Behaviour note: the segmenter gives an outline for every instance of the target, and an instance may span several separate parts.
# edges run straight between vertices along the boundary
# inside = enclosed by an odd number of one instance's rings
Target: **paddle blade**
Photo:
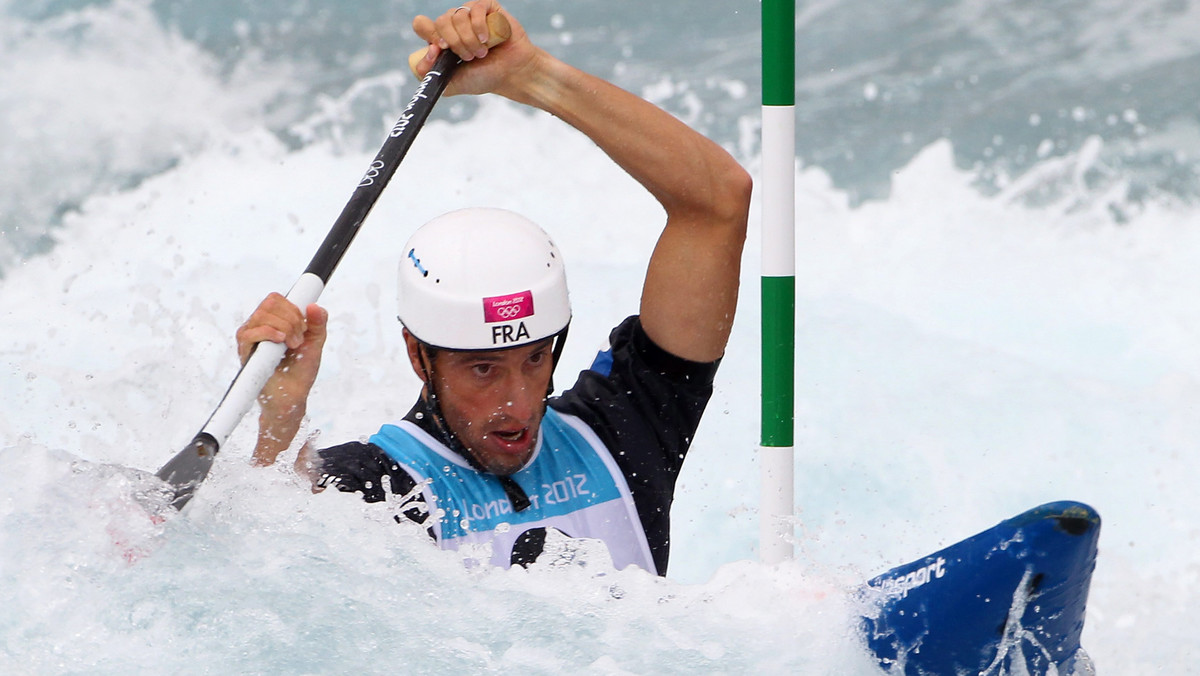
[[[176,494],[171,504],[179,511],[190,500],[196,489],[204,480],[211,469],[219,444],[211,435],[201,432],[182,450],[155,474],[171,486]]]

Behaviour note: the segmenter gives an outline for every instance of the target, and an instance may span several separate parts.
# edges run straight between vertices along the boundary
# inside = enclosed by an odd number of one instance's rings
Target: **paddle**
[[[452,51],[443,51],[419,86],[307,268],[285,297],[301,309],[316,301],[369,212],[402,161],[461,60]],[[155,473],[173,488],[175,495],[172,505],[181,510],[208,474],[218,452],[255,400],[285,354],[287,346],[278,343],[263,342],[258,344],[247,362],[243,365],[210,418],[187,446]],[[511,30],[507,20],[498,12],[487,16],[490,35],[488,46],[494,46],[511,37]],[[411,68],[423,54],[425,50],[418,50],[409,58]]]

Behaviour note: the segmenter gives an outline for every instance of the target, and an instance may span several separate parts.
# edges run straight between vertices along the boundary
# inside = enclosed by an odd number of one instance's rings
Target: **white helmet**
[[[550,237],[532,221],[510,211],[493,208],[468,208],[441,215],[417,229],[404,248],[399,277],[399,319],[416,339],[433,347],[456,350],[492,350],[528,344],[563,333],[570,321],[571,313],[562,256]]]

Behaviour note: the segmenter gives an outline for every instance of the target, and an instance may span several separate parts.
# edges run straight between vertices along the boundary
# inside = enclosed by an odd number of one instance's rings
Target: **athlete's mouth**
[[[526,427],[517,427],[517,429],[501,430],[494,430],[488,433],[493,443],[492,448],[495,453],[501,453],[505,455],[523,456],[533,449],[533,431]]]
[[[518,444],[526,440],[528,436],[528,427],[524,427],[514,430],[502,430],[493,431],[492,435],[507,444]]]

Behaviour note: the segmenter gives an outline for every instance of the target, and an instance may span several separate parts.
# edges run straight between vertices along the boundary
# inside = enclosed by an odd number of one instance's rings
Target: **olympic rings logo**
[[[511,305],[509,306],[500,307],[495,309],[496,314],[505,319],[511,319],[521,315],[524,309],[521,305]]]
[[[487,323],[506,322],[533,315],[535,311],[534,302],[531,291],[527,290],[522,292],[501,296],[483,298],[484,321]]]
[[[370,166],[367,172],[361,180],[359,185],[356,187],[361,188],[374,184],[375,180],[379,175],[384,166],[384,162],[380,160],[375,160]]]

